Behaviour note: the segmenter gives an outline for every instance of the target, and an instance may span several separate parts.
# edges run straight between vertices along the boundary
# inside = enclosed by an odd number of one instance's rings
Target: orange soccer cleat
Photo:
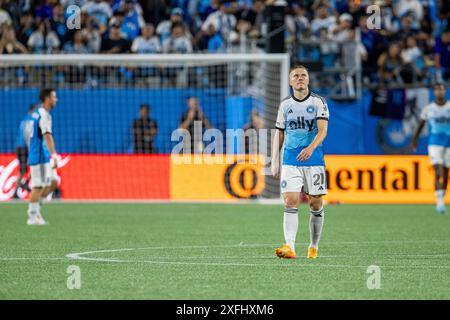
[[[280,258],[290,259],[294,259],[296,258],[296,254],[295,253],[289,245],[285,244],[281,247],[276,249],[275,252],[276,256],[277,256]]]
[[[317,248],[311,247],[308,248],[307,258],[310,259],[316,259],[318,255],[318,251]]]

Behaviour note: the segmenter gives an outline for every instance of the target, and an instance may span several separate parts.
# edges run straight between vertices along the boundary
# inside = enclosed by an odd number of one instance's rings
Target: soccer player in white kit
[[[435,84],[433,88],[434,89],[435,101],[424,107],[420,115],[421,120],[412,140],[412,146],[414,150],[417,148],[419,136],[426,122],[429,127],[428,153],[435,172],[435,184],[436,206],[436,211],[440,214],[445,214],[446,210],[444,200],[448,182],[448,175],[450,164],[450,102],[446,100],[446,89],[444,84]]]
[[[272,152],[272,173],[276,178],[280,177],[280,151],[284,143],[283,160],[281,170],[280,186],[284,201],[284,230],[285,244],[274,251],[278,257],[290,259],[296,258],[295,245],[298,223],[298,208],[302,189],[308,195],[310,211],[310,243],[307,254],[307,258],[314,259],[318,256],[318,246],[324,220],[323,195],[327,194],[325,164],[324,164],[322,143],[326,137],[329,117],[329,112],[325,99],[309,91],[309,77],[307,69],[303,66],[297,66],[291,69],[289,76],[289,83],[293,90],[293,95],[285,99],[280,103],[276,125],[276,132]]]
[[[49,88],[41,90],[40,95],[41,104],[36,108],[31,117],[33,125],[30,137],[29,154],[28,162],[30,167],[31,181],[31,192],[29,202],[27,225],[43,225],[47,224],[41,214],[41,206],[45,197],[51,192],[54,187],[57,180],[56,170],[58,157],[56,151],[52,133],[52,121],[50,111],[56,106],[57,100],[56,93],[54,89]]]

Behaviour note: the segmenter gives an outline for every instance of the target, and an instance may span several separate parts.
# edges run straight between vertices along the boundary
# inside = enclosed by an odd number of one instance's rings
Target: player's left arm
[[[45,133],[44,136],[45,141],[48,148],[52,156],[56,154],[55,144],[54,141],[53,137],[51,133]]]
[[[320,146],[326,137],[327,133],[328,124],[328,120],[326,119],[318,119],[317,122],[318,132],[316,136],[309,146],[305,148],[301,151],[297,157],[297,160],[301,161],[305,161],[309,159],[317,147]]]

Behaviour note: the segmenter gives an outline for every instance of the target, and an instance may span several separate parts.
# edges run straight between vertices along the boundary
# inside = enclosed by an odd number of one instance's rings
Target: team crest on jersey
[[[287,186],[287,181],[285,180],[284,179],[281,183],[281,187],[284,188]]]
[[[316,109],[312,106],[308,106],[306,110],[308,113],[313,113],[315,110]]]

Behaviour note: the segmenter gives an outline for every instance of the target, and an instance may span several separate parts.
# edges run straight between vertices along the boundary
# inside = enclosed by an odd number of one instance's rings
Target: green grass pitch
[[[438,216],[431,205],[338,205],[326,207],[325,222],[318,260],[306,260],[306,252],[309,239],[309,214],[305,205],[301,205],[296,260],[281,260],[274,256],[274,249],[283,242],[282,205],[234,204],[92,204],[54,203],[44,206],[43,215],[51,224],[43,227],[25,225],[27,203],[15,204],[0,204],[0,299],[265,299],[450,299],[450,215]],[[81,289],[67,289],[68,266],[79,266]],[[380,267],[381,289],[368,289],[366,280],[373,275],[367,271],[372,264]]]

